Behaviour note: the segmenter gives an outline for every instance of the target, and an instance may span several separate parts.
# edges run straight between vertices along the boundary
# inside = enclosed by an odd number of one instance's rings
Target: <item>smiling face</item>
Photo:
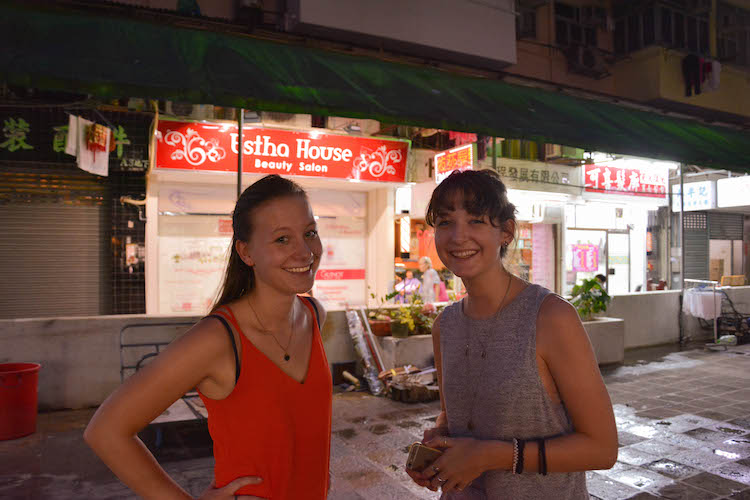
[[[438,212],[435,222],[435,243],[437,252],[442,262],[455,274],[465,280],[474,278],[490,270],[494,267],[501,266],[501,255],[503,244],[512,240],[513,228],[508,226],[513,223],[500,224],[497,220],[493,224],[488,215],[479,215],[470,213],[465,207],[464,197],[457,192],[451,203],[446,204],[445,208]]]
[[[286,196],[268,201],[253,211],[250,216],[252,232],[248,242],[237,241],[237,251],[244,262],[252,267],[258,286],[268,286],[282,293],[291,294],[305,293],[312,288],[322,252],[322,247],[311,208],[307,200],[301,196]]]

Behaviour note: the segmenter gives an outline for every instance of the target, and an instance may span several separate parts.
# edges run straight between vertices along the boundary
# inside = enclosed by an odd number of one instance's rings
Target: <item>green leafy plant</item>
[[[388,320],[392,317],[384,310],[384,306],[392,299],[400,293],[398,291],[394,291],[387,294],[378,299],[378,298],[375,294],[371,292],[370,296],[373,300],[377,300],[378,304],[376,308],[372,309],[373,308],[368,309],[368,319],[375,320]]]
[[[571,303],[575,306],[581,318],[585,321],[591,320],[594,314],[605,312],[611,300],[611,298],[601,284],[597,278],[583,280],[582,284],[573,286]]]

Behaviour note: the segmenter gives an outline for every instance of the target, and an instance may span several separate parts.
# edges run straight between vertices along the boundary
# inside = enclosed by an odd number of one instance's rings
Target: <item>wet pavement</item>
[[[587,472],[588,487],[592,498],[605,500],[666,498],[691,500],[722,499],[750,500],[750,346],[737,346],[721,352],[696,349],[670,353],[673,348],[630,351],[625,365],[604,370],[604,377],[613,402],[620,443],[618,462],[611,470]],[[331,466],[333,477],[330,499],[341,500],[434,499],[437,495],[411,483],[403,470],[408,444],[420,438],[423,430],[431,426],[439,410],[439,403],[409,405],[356,392],[335,395]],[[79,410],[40,414],[37,434],[24,438],[0,443],[0,498],[17,499],[126,499],[135,498],[82,443],[82,431],[94,410]],[[157,456],[171,476],[196,497],[211,482],[213,461],[204,425],[192,424],[166,429]],[[155,435],[151,430],[142,435],[147,442],[155,443]]]

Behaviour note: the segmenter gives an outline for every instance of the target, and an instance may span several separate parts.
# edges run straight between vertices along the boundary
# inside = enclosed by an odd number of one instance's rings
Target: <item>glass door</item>
[[[578,284],[584,279],[590,279],[599,274],[607,276],[607,230],[569,229],[567,233],[565,255],[565,284],[563,293],[569,296],[574,285]]]
[[[629,231],[608,231],[607,252],[607,290],[610,295],[628,293],[630,290],[630,238]]]

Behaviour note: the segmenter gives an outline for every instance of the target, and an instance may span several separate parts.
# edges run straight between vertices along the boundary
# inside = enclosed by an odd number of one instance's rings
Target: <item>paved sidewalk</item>
[[[605,500],[662,498],[696,500],[726,498],[750,500],[750,346],[739,346],[722,353],[698,349],[653,356],[654,350],[627,354],[630,360],[652,359],[605,370],[604,376],[614,405],[620,439],[619,459],[613,470],[588,472],[588,485],[592,498]],[[340,500],[437,499],[437,495],[412,484],[403,471],[407,445],[420,438],[423,430],[431,426],[439,410],[438,403],[407,405],[357,392],[335,395],[331,464],[334,484],[329,499]],[[36,435],[0,443],[0,499],[126,499],[135,498],[98,460],[82,442],[82,431],[94,410],[41,413]],[[158,456],[169,473],[192,494],[198,495],[211,481],[213,462],[205,429],[199,426],[188,426],[165,433],[165,445]]]

